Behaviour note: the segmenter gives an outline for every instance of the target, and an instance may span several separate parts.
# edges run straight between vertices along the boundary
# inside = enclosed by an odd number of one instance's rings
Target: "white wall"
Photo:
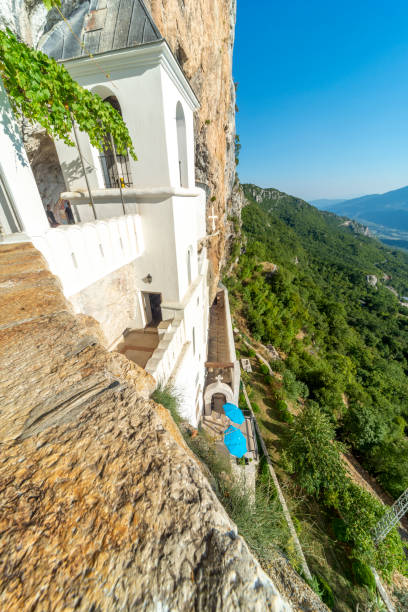
[[[194,142],[194,121],[192,109],[176,87],[168,74],[162,69],[161,74],[163,97],[164,119],[166,139],[167,153],[169,168],[170,184],[175,186],[180,185],[178,160],[179,162],[176,117],[176,109],[178,101],[182,106],[185,118],[186,130],[187,152],[188,185],[190,187],[195,186],[195,165]]]
[[[115,96],[119,102],[124,120],[127,124],[138,159],[137,162],[130,160],[133,183],[135,187],[179,186],[179,179],[176,116],[177,102],[181,102],[186,120],[189,186],[194,186],[194,139],[193,110],[198,108],[198,103],[179,67],[165,43],[156,44],[109,53],[98,57],[98,64],[86,58],[68,61],[64,64],[73,77],[83,86],[98,94],[104,99],[109,96]],[[65,179],[70,190],[85,186],[84,180],[78,180],[78,160],[76,151],[59,142],[57,148],[62,164]],[[80,145],[89,171],[91,188],[103,187],[97,156],[91,148],[86,136],[82,134],[80,138]],[[104,77],[104,73],[109,73],[109,80]]]
[[[17,211],[22,224],[22,230],[29,235],[39,235],[50,228],[33,174],[27,158],[19,129],[12,112],[6,92],[0,78],[0,108],[2,109],[0,125],[0,168],[1,178]]]
[[[205,381],[205,365],[207,353],[208,313],[208,289],[206,280],[207,274],[208,260],[205,259],[200,276],[196,281],[195,285],[182,309],[173,312],[174,320],[173,324],[164,335],[159,345],[146,366],[147,371],[151,373],[159,384],[169,384],[175,388],[181,399],[181,413],[186,418],[196,427],[203,407],[203,392]],[[193,339],[193,328],[195,339],[195,351]]]
[[[42,236],[33,237],[33,243],[45,256],[52,272],[60,277],[64,293],[68,298],[139,257],[143,251],[143,237],[139,215],[128,215],[126,216],[77,225],[67,225],[47,230]]]

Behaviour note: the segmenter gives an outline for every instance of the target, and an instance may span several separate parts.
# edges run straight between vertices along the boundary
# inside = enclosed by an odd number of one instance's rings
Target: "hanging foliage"
[[[61,0],[42,0],[45,7],[49,10],[55,6],[61,7]]]
[[[118,154],[129,154],[137,160],[128,130],[120,114],[110,105],[104,103],[100,96],[93,94],[76,83],[65,68],[43,53],[33,49],[18,40],[11,30],[5,32],[0,30],[0,73],[15,113],[34,123],[38,123],[43,126],[51,137],[62,139],[67,145],[74,146],[71,136],[72,125],[71,118],[72,114],[80,130],[88,134],[91,144],[102,151],[105,134],[112,134]]]

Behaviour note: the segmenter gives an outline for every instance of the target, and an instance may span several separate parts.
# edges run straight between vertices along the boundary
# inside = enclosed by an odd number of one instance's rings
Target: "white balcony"
[[[141,255],[144,249],[140,215],[136,214],[127,214],[123,216],[72,225],[61,225],[56,228],[50,229],[40,236],[32,237],[33,243],[43,254],[47,260],[52,272],[60,277],[65,296],[70,297],[94,283],[110,273],[131,262]]]

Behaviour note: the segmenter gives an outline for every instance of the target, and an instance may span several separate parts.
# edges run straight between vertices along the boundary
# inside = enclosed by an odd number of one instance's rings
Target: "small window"
[[[178,102],[176,109],[177,144],[178,148],[178,167],[180,186],[183,187],[188,187],[188,175],[187,150],[186,123],[183,108],[180,102]]]
[[[187,255],[187,264],[188,280],[188,284],[190,287],[192,279],[191,268],[191,249],[189,249]]]
[[[195,338],[195,328],[193,328],[192,331],[193,348],[193,354],[194,356],[196,351]]]

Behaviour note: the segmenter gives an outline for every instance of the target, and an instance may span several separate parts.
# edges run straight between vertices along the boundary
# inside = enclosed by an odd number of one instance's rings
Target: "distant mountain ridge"
[[[347,201],[342,198],[334,198],[330,199],[324,198],[319,198],[321,199],[312,200],[308,201],[310,204],[321,210],[330,210],[330,207],[334,206],[338,204],[343,203]]]
[[[383,194],[374,194],[330,204],[329,200],[326,209],[339,215],[352,218],[364,223],[371,223],[389,228],[393,228],[400,231],[408,231],[408,185],[401,188],[387,192]]]

